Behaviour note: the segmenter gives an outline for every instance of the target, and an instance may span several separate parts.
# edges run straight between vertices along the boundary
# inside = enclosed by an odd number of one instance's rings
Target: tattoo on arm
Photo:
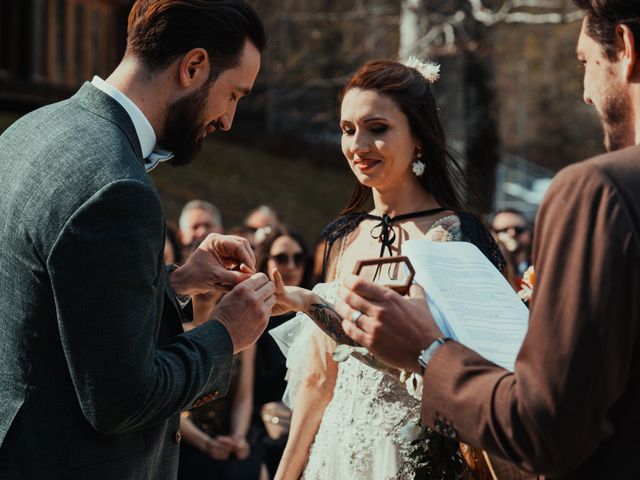
[[[310,307],[310,316],[315,323],[328,335],[339,344],[344,344],[352,346],[357,345],[351,338],[347,336],[341,326],[342,318],[335,310],[332,305],[325,303],[312,303]]]
[[[331,338],[339,344],[343,344],[351,346],[360,346],[346,335],[341,325],[342,318],[335,310],[332,305],[325,303],[311,303],[309,314],[313,321]],[[369,353],[365,355],[355,352],[351,355],[368,366],[379,370],[396,378],[399,378],[399,372],[379,361]]]

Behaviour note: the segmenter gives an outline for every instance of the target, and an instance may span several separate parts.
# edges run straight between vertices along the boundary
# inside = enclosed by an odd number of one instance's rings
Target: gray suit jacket
[[[224,326],[214,321],[183,335],[175,307],[166,301],[167,277],[163,262],[164,220],[159,196],[144,170],[139,142],[130,117],[116,101],[89,84],[85,84],[73,98],[38,110],[18,120],[0,138],[0,478],[129,479],[175,478],[177,470],[179,411],[209,401],[226,392],[231,366],[233,344]]]

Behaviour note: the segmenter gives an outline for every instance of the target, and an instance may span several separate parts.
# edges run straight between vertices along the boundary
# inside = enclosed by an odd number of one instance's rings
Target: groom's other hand
[[[378,285],[351,274],[344,282],[339,293],[340,300],[336,301],[336,310],[343,318],[342,326],[346,334],[355,341],[368,349],[372,354],[385,363],[396,368],[419,372],[420,368],[418,357],[421,351],[442,335],[433,318],[426,302],[424,290],[416,284],[412,285],[409,297],[404,297],[390,289]],[[359,311],[363,313],[354,323],[354,314]]]
[[[191,296],[216,290],[229,291],[236,285],[250,277],[255,271],[255,256],[248,241],[243,238],[235,236],[227,236],[213,233],[207,236],[191,255],[185,264],[174,271],[170,276],[171,284],[173,291],[178,294]]]
[[[275,294],[275,286],[264,273],[256,273],[248,279],[237,285],[228,293],[221,300],[213,311],[213,318],[224,325],[232,339],[235,353],[243,350],[254,343],[266,328],[272,309],[276,303]]]

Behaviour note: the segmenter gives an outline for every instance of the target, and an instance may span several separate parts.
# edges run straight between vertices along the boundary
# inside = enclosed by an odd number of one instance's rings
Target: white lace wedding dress
[[[333,398],[326,410],[312,447],[302,478],[308,480],[367,480],[412,479],[418,461],[409,457],[413,447],[410,442],[420,416],[420,402],[409,393],[405,385],[397,380],[374,369],[351,357],[340,364]],[[288,375],[288,385],[284,402],[291,402],[303,378],[313,342],[327,348],[326,336],[305,314],[299,314],[293,319],[270,332],[274,337],[287,357]],[[335,302],[339,281],[315,286],[314,292],[332,304]]]
[[[419,425],[422,393],[422,379],[416,375],[402,382],[349,356],[346,361],[339,363],[337,381],[332,399],[325,412],[310,452],[308,462],[302,476],[305,480],[372,480],[413,479],[417,473],[420,478],[466,478],[466,468],[458,449],[458,444],[436,434],[422,431]],[[336,345],[307,315],[299,313],[294,318],[270,332],[287,358],[287,388],[283,399],[290,407],[301,382],[305,379],[313,355],[320,355],[321,360],[335,351]],[[496,244],[481,223],[468,214],[454,214],[437,219],[424,237],[433,241],[469,241],[483,248],[486,255],[500,271],[504,268],[504,261]],[[340,281],[316,285],[313,291],[331,304],[335,304]],[[434,315],[438,315],[436,306],[428,301]],[[336,264],[340,265],[344,241]],[[467,234],[463,235],[462,218],[465,222]],[[417,437],[422,439],[412,444]],[[425,466],[430,473],[425,474]]]

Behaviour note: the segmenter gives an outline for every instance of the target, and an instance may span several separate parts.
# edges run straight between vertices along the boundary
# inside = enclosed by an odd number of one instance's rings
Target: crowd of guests
[[[221,399],[183,413],[180,425],[182,437],[179,471],[179,479],[273,479],[286,443],[291,412],[281,401],[286,385],[286,360],[268,331],[291,319],[294,313],[270,317],[267,329],[254,346],[234,356],[229,394]],[[259,206],[248,213],[242,224],[225,229],[219,209],[209,201],[193,200],[184,205],[180,215],[177,228],[168,225],[165,248],[165,261],[168,265],[185,261],[196,247],[211,233],[225,233],[243,237],[250,241],[256,255],[258,270],[269,275],[277,267],[285,284],[310,288],[314,280],[314,257],[302,233],[295,227],[282,224],[276,211],[267,205]],[[192,329],[210,319],[215,306],[221,300],[222,294],[213,293],[194,296],[189,307],[193,309],[193,321],[184,325],[185,330]]]

